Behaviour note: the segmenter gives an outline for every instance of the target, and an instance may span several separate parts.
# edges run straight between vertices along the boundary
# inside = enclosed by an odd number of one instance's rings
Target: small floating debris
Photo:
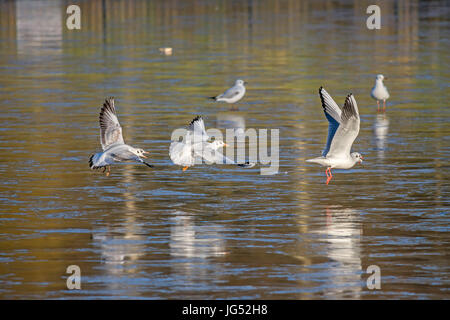
[[[159,48],[159,51],[163,54],[168,56],[172,55],[173,49],[170,47],[162,47],[164,48]]]

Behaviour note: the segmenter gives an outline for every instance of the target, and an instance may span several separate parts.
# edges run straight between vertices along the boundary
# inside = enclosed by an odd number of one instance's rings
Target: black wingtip
[[[319,89],[319,96],[321,100],[322,107],[325,108],[325,103],[324,98],[322,93],[322,89],[323,91],[324,89],[322,85]]]
[[[208,99],[216,100],[216,97],[208,97]]]
[[[155,167],[154,166],[144,161],[143,163],[147,166],[151,168]]]
[[[89,159],[89,166],[92,170],[93,166],[93,160],[92,160],[94,155],[91,155]]]
[[[197,121],[201,120],[202,118],[202,116],[197,115],[190,123],[189,125],[191,125]]]
[[[256,163],[247,161],[246,163],[241,164],[237,164],[237,166],[245,168],[250,168],[254,167]]]

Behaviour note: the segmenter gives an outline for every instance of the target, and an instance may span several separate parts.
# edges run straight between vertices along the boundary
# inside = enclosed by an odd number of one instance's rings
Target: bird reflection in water
[[[138,262],[145,254],[147,247],[147,240],[146,231],[141,223],[137,222],[136,210],[137,212],[135,190],[131,188],[126,188],[122,194],[123,200],[123,209],[124,215],[119,224],[116,222],[110,223],[105,227],[97,230],[92,234],[93,244],[99,248],[102,263],[102,267],[105,271],[107,279],[111,276],[115,279],[119,277],[123,279],[129,278],[131,280],[139,274],[142,265]],[[135,168],[131,167],[122,171],[124,184],[133,185],[135,182]],[[110,281],[104,280],[108,290],[123,290],[123,282],[119,281]],[[133,286],[128,286],[126,290],[131,290],[126,294],[133,295],[137,294],[132,290],[138,290],[138,288]]]
[[[386,115],[386,113],[380,113],[376,116],[373,127],[374,131],[374,136],[377,150],[379,159],[383,159],[384,157],[384,153],[386,149],[386,142],[388,133],[389,125],[389,120]]]
[[[220,257],[226,255],[227,253],[223,236],[225,232],[223,226],[214,223],[208,222],[201,224],[196,223],[195,216],[193,216],[181,211],[176,211],[170,219],[171,223],[170,232],[170,240],[169,244],[170,250],[170,255],[173,261],[171,265],[173,272],[184,277],[184,284],[190,283],[193,285],[197,281],[205,281],[215,274],[220,274],[221,271],[217,264],[209,262],[210,258]]]
[[[327,295],[333,298],[359,298],[362,289],[361,280],[362,282],[361,273],[362,269],[361,256],[361,242],[362,228],[358,211],[351,208],[344,208],[340,206],[330,206],[326,208],[326,225],[316,233],[323,235],[326,242],[325,249],[325,254],[333,261],[332,266],[329,271],[329,283],[327,291]]]

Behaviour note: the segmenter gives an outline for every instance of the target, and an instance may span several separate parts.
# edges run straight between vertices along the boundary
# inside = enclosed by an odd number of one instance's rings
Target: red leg
[[[383,110],[385,113],[386,107],[386,100],[383,100]]]
[[[380,107],[380,103],[378,99],[377,101],[377,112],[379,112]]]
[[[327,174],[327,179],[326,184],[328,185],[332,178],[331,169],[332,168],[327,168],[327,172],[328,172],[329,172],[329,176],[328,173]]]

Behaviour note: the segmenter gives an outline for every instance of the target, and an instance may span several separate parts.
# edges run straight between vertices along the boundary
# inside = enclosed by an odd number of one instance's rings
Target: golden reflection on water
[[[119,297],[174,298],[386,298],[399,297],[442,298],[446,296],[448,225],[448,125],[444,109],[448,100],[448,17],[444,15],[445,1],[386,1],[382,3],[382,29],[370,32],[365,25],[367,1],[190,1],[104,1],[81,1],[82,30],[69,31],[65,27],[67,1],[0,1],[0,151],[0,196],[0,298]],[[168,151],[171,131],[184,126],[196,115],[204,115],[207,128],[280,129],[280,171],[276,176],[259,176],[259,168],[197,166],[183,173],[169,162]],[[327,126],[316,92],[323,84],[340,106],[350,91],[356,96],[362,119],[360,134],[353,148],[365,156],[364,164],[346,172],[337,170],[329,187],[324,186],[324,168],[304,163],[306,159],[320,154],[325,142]],[[155,169],[132,165],[115,166],[110,177],[89,171],[87,156],[99,149],[98,114],[103,98],[114,95],[126,142],[149,150]],[[239,78],[248,80],[247,92],[237,111],[229,111],[229,105],[214,103],[206,98],[221,91]],[[386,115],[376,115],[376,105],[369,94],[376,74],[387,74],[390,96]],[[380,265],[385,280],[382,291],[373,293],[364,287],[366,267],[373,264]],[[80,293],[65,289],[66,267],[72,264],[80,265],[84,279]],[[158,48],[173,47],[173,55],[161,55]]]

